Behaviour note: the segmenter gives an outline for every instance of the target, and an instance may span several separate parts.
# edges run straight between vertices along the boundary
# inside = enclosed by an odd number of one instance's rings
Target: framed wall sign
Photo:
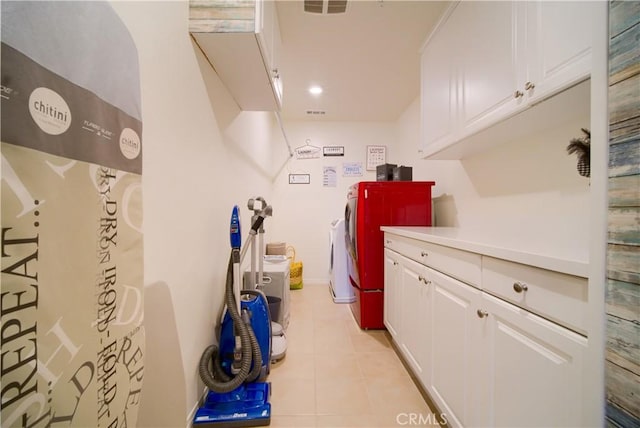
[[[289,174],[289,184],[310,184],[310,174]]]
[[[362,162],[347,162],[342,164],[343,176],[344,177],[355,177],[362,176]]]
[[[323,156],[327,157],[328,156],[344,156],[344,146],[324,146],[323,149]]]
[[[326,187],[336,187],[337,183],[337,168],[334,166],[324,166],[323,169],[323,186]]]
[[[377,166],[386,163],[386,146],[367,146],[367,159],[366,168],[368,171],[375,170]]]

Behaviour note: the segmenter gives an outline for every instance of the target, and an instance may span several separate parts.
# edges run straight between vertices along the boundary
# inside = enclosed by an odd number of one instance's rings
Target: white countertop
[[[557,243],[551,244],[542,240],[537,243],[530,240],[525,242],[515,234],[505,233],[498,233],[494,231],[462,229],[453,227],[430,227],[382,226],[381,231],[406,237],[467,251],[559,272],[582,277],[588,277],[588,247],[577,250],[568,245],[564,246]]]

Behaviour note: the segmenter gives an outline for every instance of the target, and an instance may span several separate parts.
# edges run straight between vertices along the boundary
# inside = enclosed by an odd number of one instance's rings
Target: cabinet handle
[[[421,253],[422,258],[423,257],[427,257],[428,255],[428,253],[423,251]]]
[[[487,311],[479,309],[478,308],[477,313],[478,317],[480,318],[484,318],[488,316],[489,315]]]
[[[528,81],[529,82],[526,82],[524,87],[527,91],[531,90],[535,88],[535,86],[532,82]]]
[[[514,98],[518,99],[519,98],[524,96],[524,93],[522,91],[516,90],[514,94]]]
[[[418,280],[426,285],[432,284],[430,280],[425,280],[427,279],[422,276],[418,276]]]
[[[390,240],[386,240],[386,244],[390,244],[393,242]]]
[[[393,265],[396,266],[398,265],[398,262],[394,261],[393,260]]]
[[[279,70],[277,68],[273,68],[275,69],[272,69],[272,74],[274,78],[275,79],[279,79]]]
[[[513,284],[513,288],[515,292],[520,293],[525,292],[528,290],[528,286],[524,283],[518,281]]]

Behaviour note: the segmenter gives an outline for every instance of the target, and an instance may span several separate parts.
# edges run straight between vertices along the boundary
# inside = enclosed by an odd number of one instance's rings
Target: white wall
[[[356,181],[375,180],[375,173],[363,171],[363,177],[349,178],[341,177],[342,162],[364,162],[366,145],[386,145],[388,162],[413,166],[414,180],[435,180],[436,224],[466,227],[511,228],[525,241],[553,247],[559,235],[570,246],[567,251],[581,252],[588,247],[588,180],[577,176],[574,159],[563,151],[570,138],[579,135],[579,128],[588,124],[575,122],[462,161],[423,161],[417,155],[419,128],[419,102],[414,102],[396,123],[289,122],[284,125],[293,148],[303,145],[308,138],[314,146],[345,146],[345,157],[286,161],[285,146],[270,114],[240,112],[222,84],[193,45],[188,35],[188,2],[116,2],[112,4],[133,35],[139,51],[142,87],[144,163],[145,301],[147,342],[145,380],[138,426],[186,426],[203,389],[197,373],[197,364],[204,347],[211,342],[222,301],[224,276],[228,254],[228,223],[232,204],[240,204],[245,222],[250,216],[244,205],[249,197],[263,195],[273,205],[274,215],[266,224],[266,241],[285,241],[296,247],[298,258],[304,262],[304,276],[307,283],[328,281],[329,222],[343,216],[347,187]],[[322,187],[322,166],[338,166],[337,187]],[[288,173],[310,173],[310,185],[288,185]]]
[[[386,145],[388,160],[393,156],[396,127],[394,123],[294,121],[285,123],[286,132],[293,149],[305,145],[306,140],[310,140],[310,144],[317,147],[330,146],[344,146],[344,157],[322,157],[311,159],[301,159],[291,158],[276,178],[273,196],[274,217],[271,236],[277,241],[283,241],[296,248],[296,259],[303,261],[303,276],[305,283],[328,283],[329,271],[329,234],[331,222],[336,219],[344,217],[347,190],[349,186],[360,181],[375,181],[375,171],[366,171],[366,145]],[[338,170],[336,187],[323,187],[323,166],[334,166]],[[362,177],[342,177],[343,163],[362,162]],[[310,184],[289,184],[288,180],[289,174],[310,174]]]
[[[282,151],[287,148],[282,141],[273,137],[275,124],[272,114],[240,112],[229,94],[193,44],[188,34],[188,2],[115,2],[111,3],[128,27],[137,45],[140,64],[143,117],[143,189],[145,264],[145,327],[147,338],[145,361],[145,375],[138,426],[190,426],[190,416],[204,388],[196,370],[202,350],[213,341],[214,329],[221,308],[226,267],[229,255],[229,220],[233,204],[241,205],[243,220],[250,218],[246,203],[249,197],[260,195],[270,200],[274,172],[282,161]]]
[[[576,156],[567,154],[566,147],[572,138],[583,136],[581,128],[590,128],[590,119],[588,115],[579,119],[567,121],[556,127],[535,133],[517,141],[509,141],[490,150],[462,160],[442,161],[418,160],[416,156],[419,142],[419,102],[417,99],[407,110],[398,123],[399,134],[403,136],[403,159],[413,159],[414,179],[435,180],[437,184],[434,189],[435,199],[436,225],[486,230],[501,235],[512,234],[530,250],[548,252],[588,261],[588,233],[590,225],[589,194],[589,179],[579,176],[576,169]]]
[[[419,100],[415,99],[396,123],[295,122],[285,123],[294,147],[302,145],[307,138],[316,146],[333,145],[345,146],[345,157],[307,160],[290,160],[275,182],[274,197],[280,211],[274,219],[274,239],[287,241],[296,247],[298,256],[304,263],[304,280],[311,283],[328,281],[329,257],[329,225],[331,220],[343,216],[347,186],[355,182],[376,179],[372,171],[358,178],[345,178],[339,175],[337,188],[322,188],[322,166],[365,160],[365,147],[370,144],[387,146],[387,163],[413,166],[413,180],[435,181],[434,196],[435,225],[480,229],[517,239],[525,249],[537,252],[548,252],[584,261],[588,260],[589,200],[589,180],[578,175],[575,156],[568,156],[565,149],[571,138],[582,136],[581,127],[589,127],[589,117],[573,121],[518,141],[513,141],[464,160],[423,160],[418,156],[419,136]],[[311,185],[288,185],[287,173],[311,173]]]

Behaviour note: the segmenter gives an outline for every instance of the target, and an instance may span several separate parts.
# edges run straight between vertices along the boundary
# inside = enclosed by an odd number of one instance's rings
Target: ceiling
[[[282,116],[288,119],[334,121],[395,121],[419,94],[420,80],[420,48],[449,3],[423,0],[349,0],[344,14],[315,14],[304,12],[302,0],[276,1],[282,44],[280,67],[284,87]],[[308,87],[313,84],[323,87],[324,93],[316,97],[308,93]]]

